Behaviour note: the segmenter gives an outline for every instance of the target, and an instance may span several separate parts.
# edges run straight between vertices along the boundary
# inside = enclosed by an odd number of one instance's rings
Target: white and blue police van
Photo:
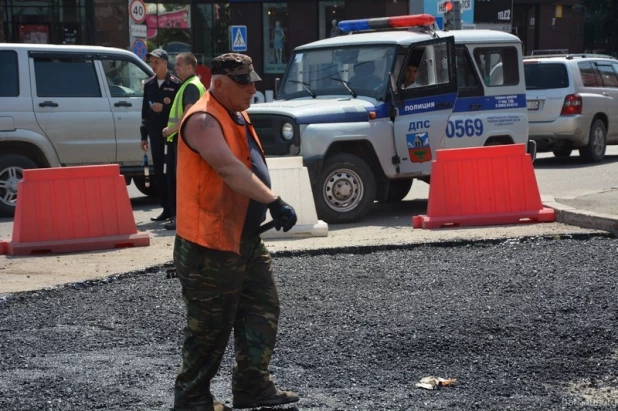
[[[250,118],[260,137],[267,156],[300,155],[308,169],[318,217],[329,223],[345,223],[357,221],[367,214],[374,201],[387,202],[399,201],[407,195],[414,179],[429,180],[436,149],[525,143],[534,157],[535,145],[528,140],[528,125],[521,42],[518,38],[505,32],[485,30],[439,31],[432,15],[422,14],[373,19],[341,21],[338,26],[343,35],[314,42],[295,48],[273,102],[254,104],[249,110]],[[410,65],[416,73],[415,82],[406,87],[407,72]]]

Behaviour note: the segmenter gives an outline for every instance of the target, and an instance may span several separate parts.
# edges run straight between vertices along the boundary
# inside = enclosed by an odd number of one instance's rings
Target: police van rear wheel
[[[23,179],[23,170],[28,169],[38,168],[38,165],[32,160],[24,156],[17,154],[0,155],[0,217],[13,217],[16,209],[17,193],[18,182]]]
[[[376,190],[376,181],[371,169],[363,159],[350,154],[337,154],[326,160],[320,177],[317,184],[314,188],[314,196],[317,213],[320,219],[332,224],[355,222],[362,218],[369,210],[375,200]]]

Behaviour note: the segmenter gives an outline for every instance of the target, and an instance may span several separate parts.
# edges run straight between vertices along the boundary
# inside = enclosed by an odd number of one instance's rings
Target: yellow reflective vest
[[[183,101],[184,91],[189,84],[195,85],[198,89],[200,98],[202,97],[206,90],[206,89],[197,75],[195,75],[187,81],[184,81],[177,93],[175,97],[171,108],[167,126],[169,128],[175,127],[175,125],[179,123],[183,116],[184,112],[184,106]],[[173,142],[175,137],[177,136],[178,132],[175,132],[167,137],[167,142]]]

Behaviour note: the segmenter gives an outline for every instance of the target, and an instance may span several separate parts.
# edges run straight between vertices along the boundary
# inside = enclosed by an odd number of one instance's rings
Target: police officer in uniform
[[[162,213],[156,217],[151,217],[151,221],[164,221],[173,217],[169,208],[170,202],[166,178],[164,174],[165,154],[165,139],[162,134],[162,130],[167,126],[170,111],[176,94],[182,83],[180,79],[168,72],[168,53],[162,49],[156,49],[146,55],[155,74],[152,78],[148,79],[144,86],[144,93],[142,109],[141,142],[141,147],[144,151],[148,152],[148,137],[150,141],[150,146],[154,168],[156,188],[159,195],[160,203],[163,209]]]

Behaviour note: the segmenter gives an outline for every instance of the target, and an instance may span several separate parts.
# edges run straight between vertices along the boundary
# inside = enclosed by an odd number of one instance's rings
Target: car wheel
[[[601,119],[596,119],[591,126],[589,141],[587,145],[579,150],[580,155],[584,161],[589,162],[597,163],[602,161],[605,155],[606,149],[607,128]]]
[[[365,161],[358,157],[350,154],[337,154],[325,161],[323,170],[313,191],[318,217],[328,223],[351,223],[359,220],[367,213],[375,200],[376,190],[376,182],[372,171]]]
[[[553,151],[554,156],[560,158],[566,158],[570,157],[571,154],[573,149],[570,145],[566,145],[555,149]]]
[[[149,185],[147,188],[144,175],[139,177],[133,177],[133,181],[137,189],[143,194],[150,197],[156,197],[157,193],[156,186],[152,178],[150,178]]]
[[[18,182],[23,179],[23,170],[38,168],[37,164],[27,157],[18,154],[0,155],[0,216],[5,216],[10,217],[14,216],[16,206]]]
[[[388,203],[401,201],[407,195],[411,188],[413,183],[413,179],[399,179],[397,180],[390,180],[389,184],[387,196],[384,202]]]

